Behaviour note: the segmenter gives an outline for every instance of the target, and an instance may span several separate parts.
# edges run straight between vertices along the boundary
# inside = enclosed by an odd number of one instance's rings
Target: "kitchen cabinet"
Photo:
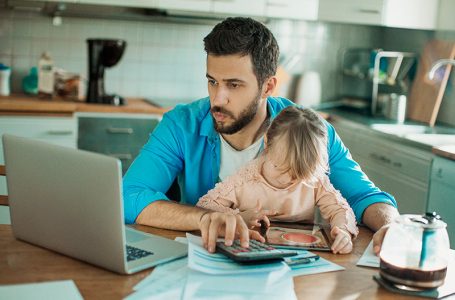
[[[14,116],[0,116],[0,138],[4,134],[10,134],[23,137],[30,138],[58,145],[72,148],[76,148],[77,127],[75,118],[71,117],[64,117]],[[0,179],[0,195],[7,195],[6,180],[3,176]],[[0,164],[4,165],[3,148],[2,141],[0,139]]]
[[[161,9],[172,10],[176,10],[190,12],[198,12],[209,13],[211,9],[211,0],[157,0],[157,8]]]
[[[451,0],[439,0],[439,4],[438,19],[437,29],[442,30],[449,30],[454,31],[455,29],[455,19],[454,15],[455,9],[455,1]]]
[[[438,0],[402,0],[398,1],[394,0],[346,0],[342,1],[334,0],[320,0],[319,11],[319,20],[324,21],[355,24],[378,25],[393,27],[419,29],[435,29],[437,25],[438,7]]]
[[[107,5],[118,6],[128,7],[132,7],[151,8],[156,7],[157,3],[158,0],[130,0],[126,1],[116,0],[76,0],[72,2],[75,2],[85,4]],[[61,1],[57,1],[55,2],[59,2]]]
[[[447,224],[447,228],[452,249],[455,249],[455,198],[452,196],[455,195],[455,161],[436,156],[433,163],[431,174],[431,178],[427,211],[435,211],[441,216],[443,221]]]
[[[157,115],[119,114],[113,114],[81,113],[77,113],[78,123],[78,137],[77,142],[78,148],[86,150],[105,154],[119,159],[122,163],[122,172],[125,173],[130,165],[138,154],[143,145],[147,142],[149,136],[162,117]]]
[[[266,5],[265,16],[273,18],[285,18],[301,20],[317,20],[318,14],[319,0],[267,0]]]
[[[359,129],[359,125],[348,122],[339,121],[332,123],[345,144],[349,149],[354,159],[358,162],[362,169],[368,176],[378,187],[394,196],[397,201],[400,213],[412,213],[423,214],[426,210],[431,167],[433,155],[429,152],[402,144],[388,139],[381,134],[375,132],[367,127]]]
[[[247,1],[241,0],[212,0],[212,7],[211,11],[216,14],[227,15],[257,16],[259,17],[264,16],[265,10],[265,0],[251,0]]]

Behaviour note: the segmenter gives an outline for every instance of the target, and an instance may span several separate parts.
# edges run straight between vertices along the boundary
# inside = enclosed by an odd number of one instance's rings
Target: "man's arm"
[[[330,180],[334,187],[340,191],[354,211],[358,223],[364,223],[368,226],[372,226],[371,229],[378,230],[376,224],[383,224],[387,223],[386,217],[391,211],[387,209],[380,211],[384,212],[375,216],[377,220],[370,219],[370,213],[376,211],[372,209],[366,216],[367,224],[364,217],[367,208],[377,203],[381,203],[393,207],[397,206],[394,198],[389,194],[380,190],[367,176],[361,169],[357,162],[353,160],[349,151],[344,145],[332,125],[327,123],[328,137],[329,164],[330,170]]]
[[[376,203],[367,207],[363,215],[362,222],[372,230],[376,231],[380,230],[383,226],[391,223],[395,217],[399,216],[398,210],[394,207],[388,204],[382,203]]]
[[[376,231],[373,237],[373,249],[376,255],[378,255],[381,249],[382,243],[385,235],[388,229],[389,224],[393,221],[393,219],[399,215],[398,210],[394,207],[388,204],[382,203],[376,203],[369,206],[365,211],[363,217],[363,223],[367,225],[371,230]]]
[[[217,237],[224,234],[225,240],[225,244],[228,246],[232,245],[234,239],[239,237],[242,247],[248,247],[250,237],[265,243],[265,240],[258,232],[249,230],[240,215],[236,215],[205,210],[201,208],[184,205],[168,201],[155,201],[144,208],[136,220],[136,223],[155,227],[176,230],[187,231],[200,230],[204,246],[210,252],[215,252]]]

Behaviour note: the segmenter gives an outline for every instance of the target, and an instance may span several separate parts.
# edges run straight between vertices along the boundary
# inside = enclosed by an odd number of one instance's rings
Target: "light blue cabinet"
[[[358,162],[362,169],[374,183],[377,186],[382,190],[391,194],[395,197],[401,214],[422,214],[426,213],[428,194],[428,187],[430,180],[430,173],[433,156],[431,152],[409,146],[399,142],[389,139],[369,128],[350,122],[344,122],[340,121],[333,124],[342,140],[349,149],[354,159]]]
[[[446,222],[450,240],[451,248],[455,250],[455,161],[450,160],[440,157],[435,157],[432,169],[428,203],[427,210],[430,211],[435,211],[440,214],[444,222]]]

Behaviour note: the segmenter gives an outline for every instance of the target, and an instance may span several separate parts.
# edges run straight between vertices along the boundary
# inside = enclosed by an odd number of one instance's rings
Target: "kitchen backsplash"
[[[202,39],[212,28],[215,23],[210,21],[205,24],[189,24],[137,21],[126,21],[80,18],[64,18],[62,26],[52,26],[50,18],[31,12],[0,10],[0,62],[12,65],[12,92],[21,92],[21,81],[32,66],[36,65],[42,52],[47,50],[51,53],[56,65],[69,71],[87,74],[87,48],[85,40],[89,38],[118,38],[125,39],[128,45],[124,56],[118,65],[106,71],[106,88],[108,93],[116,93],[126,96],[146,97],[166,105],[190,101],[207,95],[205,75],[205,56]],[[339,90],[339,58],[343,49],[354,47],[382,48],[388,50],[404,50],[417,52],[421,51],[425,42],[435,36],[446,39],[454,39],[455,34],[437,33],[430,31],[387,29],[381,27],[338,24],[329,23],[280,20],[272,20],[267,24],[274,33],[278,41],[282,55],[286,57],[297,54],[303,58],[289,71],[296,76],[304,71],[318,71],[321,77],[323,101],[334,100]],[[454,124],[455,106],[455,101],[452,83],[442,104],[441,119],[445,122]],[[293,94],[291,89],[287,96],[292,98]]]

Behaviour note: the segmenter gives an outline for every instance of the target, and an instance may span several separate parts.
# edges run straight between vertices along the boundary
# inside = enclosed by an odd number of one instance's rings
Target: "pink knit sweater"
[[[303,181],[298,181],[283,189],[270,185],[260,173],[260,159],[255,159],[236,173],[228,177],[225,181],[218,183],[204,196],[199,199],[197,206],[211,210],[236,214],[240,211],[255,209],[259,204],[262,210],[272,210],[278,212],[279,216],[271,217],[270,221],[284,221],[288,222],[305,221],[313,221],[315,205],[319,207],[322,217],[330,222],[331,227],[336,226],[349,232],[355,237],[358,233],[354,214],[348,203],[330,182],[327,176],[319,183],[312,185],[308,184]]]

